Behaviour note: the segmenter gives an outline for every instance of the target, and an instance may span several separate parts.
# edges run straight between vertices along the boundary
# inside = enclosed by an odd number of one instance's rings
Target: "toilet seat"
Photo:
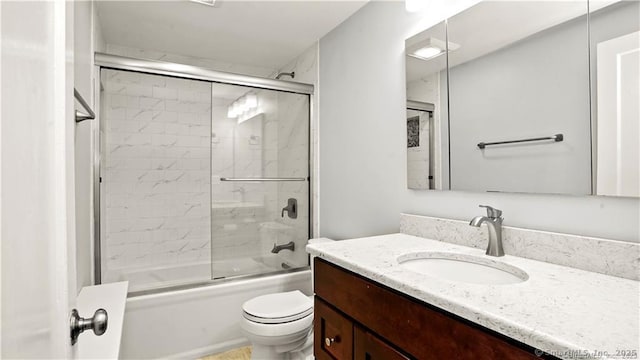
[[[298,290],[295,291],[271,294],[260,296],[252,299],[244,303],[242,307],[243,311],[243,317],[250,321],[263,324],[280,324],[299,320],[313,314],[313,301],[308,297]]]

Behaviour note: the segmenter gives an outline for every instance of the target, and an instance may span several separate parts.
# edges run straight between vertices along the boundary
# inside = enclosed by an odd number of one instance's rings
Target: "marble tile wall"
[[[307,266],[307,256],[304,249],[308,236],[308,187],[306,183],[236,183],[222,182],[218,179],[223,176],[246,177],[258,176],[273,177],[304,176],[308,175],[309,104],[305,96],[262,90],[255,91],[265,107],[265,113],[263,117],[238,124],[236,120],[227,118],[227,106],[233,100],[216,96],[216,87],[225,84],[213,84],[210,115],[210,133],[211,159],[206,161],[211,171],[209,189],[211,198],[210,223],[211,246],[201,248],[209,253],[204,261],[212,260],[269,255],[274,243],[283,244],[295,238],[297,252],[284,251],[277,255],[284,261],[295,266]],[[205,67],[217,70],[269,77],[273,77],[277,71],[273,69],[227,63],[209,59],[200,59],[150,50],[137,49],[107,44],[107,52],[116,55],[173,62]],[[296,71],[296,81],[317,85],[317,43],[279,71]],[[290,196],[299,200],[299,217],[295,220],[281,217],[281,211]],[[142,251],[148,248],[138,246],[137,251],[129,250],[129,254],[137,253],[140,258],[154,265],[162,263],[149,260],[166,256],[151,254],[143,257]],[[128,266],[121,256],[117,256],[119,265]],[[318,147],[316,141],[311,149]],[[318,126],[312,124],[312,131]]]
[[[314,94],[309,98],[312,103],[310,107],[310,128],[309,130],[311,141],[309,148],[312,167],[308,170],[311,176],[311,197],[310,195],[312,216],[311,220],[312,236],[319,233],[319,160],[318,156],[319,152],[319,138],[318,134],[319,122],[319,115],[318,111],[319,107],[319,86],[318,61],[319,43],[316,42],[295,59],[276,72],[295,72],[295,78],[290,80],[294,81],[314,85]],[[307,260],[300,257],[301,262]],[[271,75],[275,76],[275,73]]]
[[[640,244],[574,235],[541,231],[505,226],[503,230],[503,245],[505,254],[547,262],[580,269],[635,280],[640,280]],[[468,221],[464,221],[406,214],[401,214],[400,225],[400,232],[411,235],[472,247],[484,249],[487,245],[488,237],[486,226],[479,228],[470,226]]]
[[[279,138],[278,147],[278,171],[280,177],[299,177],[306,178],[309,174],[309,101],[308,96],[280,93],[278,97],[279,113],[278,133]],[[279,209],[286,206],[289,198],[297,199],[298,209],[298,217],[294,220],[287,216],[281,217],[281,213],[277,213],[279,222],[289,227],[283,236],[292,238],[298,251],[290,252],[286,251],[281,253],[281,257],[287,262],[300,266],[306,265],[308,256],[304,250],[309,237],[309,182],[282,182],[277,184],[278,204]],[[278,243],[286,243],[285,239],[278,238]]]
[[[112,70],[102,70],[102,82],[104,87],[102,120],[103,144],[102,173],[103,189],[103,272],[107,278],[109,270],[160,266],[179,263],[208,262],[210,258],[210,147],[211,83]]]

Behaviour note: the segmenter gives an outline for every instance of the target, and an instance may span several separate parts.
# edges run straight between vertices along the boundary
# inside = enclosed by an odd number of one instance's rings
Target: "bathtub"
[[[248,279],[241,279],[189,289],[137,296],[127,298],[120,355],[124,359],[172,358],[193,359],[250,344],[240,331],[239,321],[241,314],[241,304],[253,297],[265,294],[298,289],[308,295],[312,294],[311,283],[311,272],[308,268],[297,271]]]
[[[227,259],[205,262],[165,266],[108,270],[104,276],[104,283],[124,281],[129,281],[129,293],[135,293],[162,288],[205,282],[211,280],[212,273],[214,279],[249,274],[256,274],[280,271],[284,269],[299,267],[294,264],[286,262],[279,256],[275,254],[264,255],[264,256]]]

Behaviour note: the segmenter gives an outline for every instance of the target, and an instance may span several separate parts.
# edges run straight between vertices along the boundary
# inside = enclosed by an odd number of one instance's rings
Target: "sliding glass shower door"
[[[124,71],[103,69],[101,75],[103,89],[101,107],[101,205],[102,282],[128,280],[132,291],[206,280],[209,276],[211,234],[209,177],[210,171],[211,83]]]
[[[212,242],[211,246],[212,274],[214,279],[242,275],[263,273],[304,266],[309,263],[304,248],[309,235],[309,96],[305,95],[224,84],[213,84],[213,106],[211,146],[211,224]]]
[[[308,265],[308,258],[304,249],[309,235],[309,95],[120,70],[101,69],[100,144],[100,215],[97,219],[100,225],[100,271],[102,283],[129,280],[131,293],[245,275],[264,274]]]

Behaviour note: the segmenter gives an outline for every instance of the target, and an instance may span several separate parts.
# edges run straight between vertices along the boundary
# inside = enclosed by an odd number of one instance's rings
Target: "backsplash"
[[[505,226],[503,226],[503,245],[506,255],[522,257],[599,273],[635,280],[640,280],[639,266],[640,262],[640,244],[560,233],[555,233]],[[468,221],[464,221],[406,214],[401,214],[400,225],[400,233],[482,249],[487,247],[488,238],[486,226],[479,228],[470,226]]]

